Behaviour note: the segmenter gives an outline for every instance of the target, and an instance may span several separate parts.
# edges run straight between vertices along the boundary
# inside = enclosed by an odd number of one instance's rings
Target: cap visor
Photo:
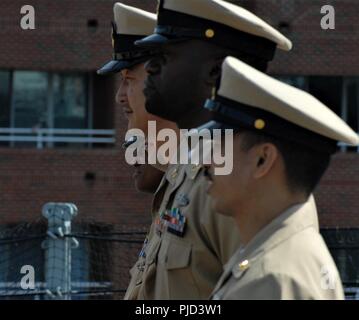
[[[172,43],[175,43],[187,40],[187,38],[178,38],[168,37],[161,34],[155,33],[153,34],[148,36],[142,39],[135,41],[135,45],[141,47],[157,47]]]
[[[124,69],[131,67],[133,64],[128,61],[122,60],[123,61],[116,60],[112,60],[104,65],[104,66],[97,71],[97,74],[101,75],[112,74],[117,73]]]
[[[198,127],[195,129],[199,132],[205,129],[212,131],[215,129],[223,130],[226,129],[234,129],[232,130],[238,129],[238,127],[228,124],[225,123],[212,120],[199,127]]]

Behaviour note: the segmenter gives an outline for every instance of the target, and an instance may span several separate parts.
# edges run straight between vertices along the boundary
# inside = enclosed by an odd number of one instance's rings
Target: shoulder
[[[272,270],[271,272],[258,273],[254,272],[250,273],[248,270],[248,276],[243,276],[243,279],[237,279],[232,283],[231,287],[227,289],[224,299],[257,300],[342,300],[344,296],[341,286],[334,288],[325,288],[321,286],[321,279],[318,278],[313,281],[318,281],[318,284],[307,282],[292,273]]]
[[[323,265],[334,264],[334,262],[322,237],[313,227],[309,227],[290,236],[277,244],[276,246],[267,248],[264,245],[262,263],[264,271],[278,270],[289,271],[292,273],[302,274],[306,272],[320,272]]]
[[[295,234],[267,251],[264,248],[262,257],[258,259],[258,269],[261,275],[258,281],[262,281],[264,286],[272,286],[282,299],[343,299],[343,290],[339,274],[335,264],[320,234],[314,228],[307,228]]]

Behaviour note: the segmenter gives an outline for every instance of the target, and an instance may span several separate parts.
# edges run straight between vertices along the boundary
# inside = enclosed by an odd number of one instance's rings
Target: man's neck
[[[280,194],[276,196],[272,194],[270,196],[254,199],[252,204],[243,210],[243,212],[236,212],[235,219],[239,228],[242,244],[245,247],[260,231],[288,209],[293,206],[307,201],[305,196],[301,194],[296,196],[286,197]]]

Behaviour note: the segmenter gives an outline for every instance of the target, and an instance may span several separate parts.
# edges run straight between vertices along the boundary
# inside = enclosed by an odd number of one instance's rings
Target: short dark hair
[[[249,131],[244,131],[240,133],[243,137],[242,150],[247,151],[253,147],[265,143],[271,143],[278,149],[284,160],[286,174],[288,187],[291,192],[305,192],[308,197],[314,190],[330,164],[331,155],[328,153],[321,152],[299,144],[260,133]]]

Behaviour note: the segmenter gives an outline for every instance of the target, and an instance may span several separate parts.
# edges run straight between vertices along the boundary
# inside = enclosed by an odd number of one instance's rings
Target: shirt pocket
[[[166,279],[169,299],[201,299],[200,291],[196,284],[193,274],[192,269],[193,266],[191,262],[192,250],[192,244],[172,237],[167,244],[166,249],[162,251],[159,257],[159,262],[165,270],[164,271],[167,275]]]
[[[168,247],[167,247],[164,264],[167,270],[173,270],[185,268],[189,267],[190,263],[191,256],[192,250],[192,245],[189,243],[177,241],[173,239],[169,242],[169,243]]]

